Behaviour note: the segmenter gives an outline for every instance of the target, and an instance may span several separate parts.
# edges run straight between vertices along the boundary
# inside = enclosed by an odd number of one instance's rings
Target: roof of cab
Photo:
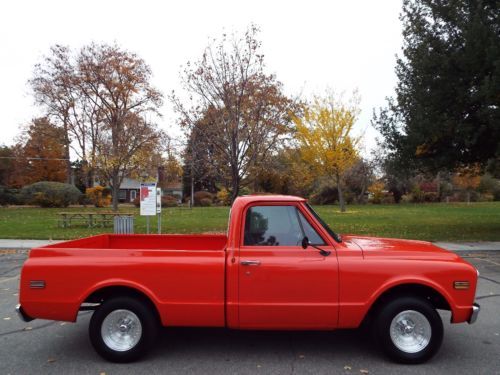
[[[266,195],[253,194],[255,195],[247,195],[238,197],[236,200],[245,203],[256,201],[270,201],[295,202],[303,202],[307,200],[303,198],[295,196],[285,195],[270,195],[264,194]]]

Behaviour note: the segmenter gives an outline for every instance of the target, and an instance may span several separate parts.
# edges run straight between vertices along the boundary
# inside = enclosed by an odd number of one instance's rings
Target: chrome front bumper
[[[19,304],[17,304],[15,309],[20,319],[25,322],[29,322],[33,320],[35,319],[33,318],[32,318],[24,312],[21,305]]]
[[[471,324],[475,323],[479,314],[480,310],[480,305],[476,303],[474,303],[472,309],[471,315],[468,321],[469,324]]]

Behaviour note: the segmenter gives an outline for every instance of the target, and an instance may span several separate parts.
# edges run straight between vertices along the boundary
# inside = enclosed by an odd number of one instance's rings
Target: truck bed
[[[68,241],[42,247],[40,248],[63,249],[125,249],[172,250],[200,250],[223,251],[227,243],[227,239],[226,235],[207,234],[191,235],[181,235],[177,234],[167,235],[157,235],[135,234],[130,235],[124,234],[103,234],[90,237]]]
[[[144,295],[154,302],[164,326],[224,326],[224,274],[226,253],[225,248],[227,240],[226,235],[124,235],[104,234],[32,249],[22,271],[20,302],[28,315],[44,319],[75,321],[81,304],[85,302],[93,302],[97,293],[109,287],[129,288]],[[44,283],[44,288],[34,289],[29,285],[33,281]]]

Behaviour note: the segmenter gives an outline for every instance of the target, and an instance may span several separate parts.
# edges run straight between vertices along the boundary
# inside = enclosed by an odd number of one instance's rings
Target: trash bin
[[[132,216],[115,216],[114,219],[114,233],[117,234],[133,234],[134,232],[134,217]]]

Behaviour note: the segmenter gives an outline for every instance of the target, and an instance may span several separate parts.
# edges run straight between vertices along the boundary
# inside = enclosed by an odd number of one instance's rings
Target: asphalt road
[[[126,374],[130,373],[171,374],[338,374],[500,374],[500,252],[488,252],[465,255],[481,272],[477,297],[482,309],[477,322],[473,325],[464,324],[454,325],[449,324],[449,313],[444,313],[445,337],[441,350],[431,361],[423,365],[407,366],[392,363],[385,359],[364,334],[355,330],[330,332],[244,332],[213,329],[164,329],[157,346],[148,357],[137,363],[120,365],[106,362],[95,353],[90,344],[87,333],[90,312],[81,313],[76,324],[38,320],[28,323],[21,322],[13,311],[18,299],[18,282],[19,272],[26,254],[1,250],[0,255],[0,374]]]

